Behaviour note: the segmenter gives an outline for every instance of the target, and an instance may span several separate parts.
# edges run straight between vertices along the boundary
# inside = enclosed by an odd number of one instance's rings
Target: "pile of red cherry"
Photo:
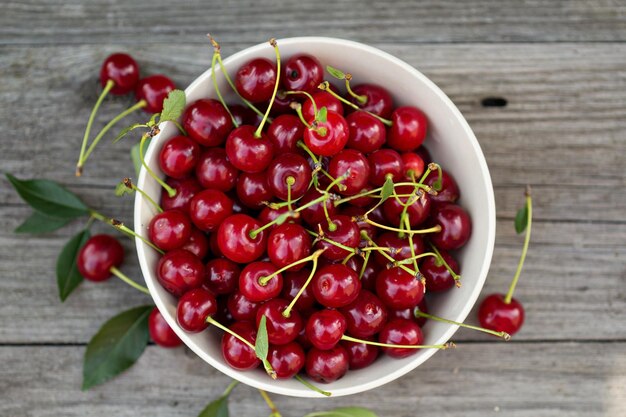
[[[395,107],[386,88],[371,84],[355,85],[343,93],[324,80],[324,68],[314,56],[301,54],[289,57],[282,69],[275,62],[262,58],[253,59],[238,69],[233,82],[239,96],[252,106],[226,105],[210,97],[187,104],[180,123],[188,135],[177,135],[164,142],[157,159],[173,193],[162,192],[160,211],[147,226],[151,242],[163,251],[156,272],[161,286],[178,298],[177,321],[186,332],[202,332],[210,323],[229,328],[221,340],[224,360],[236,370],[254,369],[261,364],[253,348],[260,320],[264,315],[270,345],[268,359],[277,378],[290,378],[304,370],[314,381],[331,382],[343,376],[348,370],[368,367],[381,352],[398,359],[417,352],[409,346],[423,346],[422,318],[415,316],[415,310],[426,311],[424,293],[451,290],[458,282],[459,266],[451,252],[465,245],[471,234],[470,216],[456,203],[460,192],[452,176],[432,162],[423,144],[427,130],[427,116],[413,106]],[[269,105],[271,121],[262,118]]]

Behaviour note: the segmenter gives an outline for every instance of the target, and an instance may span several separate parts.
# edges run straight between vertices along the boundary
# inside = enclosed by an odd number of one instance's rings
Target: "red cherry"
[[[388,254],[395,260],[403,260],[413,257],[408,237],[400,238],[396,232],[385,232],[376,239],[377,246],[384,248],[390,248],[393,250]],[[416,256],[423,253],[425,249],[425,246],[422,238],[418,235],[412,235],[413,245],[413,250]],[[374,256],[374,260],[381,266],[385,266],[390,262],[387,258],[378,253]]]
[[[416,307],[399,310],[389,310],[389,319],[398,318],[415,321],[420,327],[423,327],[427,320],[425,317],[416,317],[415,314],[416,311],[420,311],[424,313],[428,313],[428,310],[426,302],[426,297],[424,297]]]
[[[233,128],[232,120],[226,109],[219,101],[211,99],[201,99],[189,104],[183,113],[181,122],[188,135],[201,145],[209,147],[219,146],[225,141],[228,134]]]
[[[406,210],[410,225],[413,227],[420,225],[427,219],[430,214],[431,206],[431,199],[429,194],[422,192],[420,197],[413,196],[415,189],[413,186],[408,185],[406,186],[398,186],[394,188],[398,195],[412,195],[412,196],[408,197],[388,198],[383,204],[383,209],[385,216],[390,225],[399,226],[402,219],[402,214],[405,210],[404,205],[411,201],[413,202]]]
[[[356,97],[350,97],[350,99],[353,103],[358,105],[363,110],[368,111],[384,118],[389,118],[392,113],[393,107],[393,101],[391,96],[387,90],[380,86],[372,84],[362,84],[351,88],[355,94],[366,97],[365,104],[361,104]]]
[[[259,103],[270,99],[272,95],[275,86],[277,73],[275,64],[270,60],[263,58],[256,58],[242,65],[237,72],[235,76],[235,85],[238,93],[245,99],[253,103]]]
[[[330,219],[335,228],[333,231],[329,230],[329,224],[325,220],[321,225],[325,238],[351,248],[357,248],[360,243],[360,232],[358,226],[352,222],[350,217],[342,215],[330,216]],[[330,260],[339,260],[345,258],[349,253],[348,251],[324,240],[320,240],[316,245],[316,249],[326,249],[322,256],[323,257]]]
[[[500,332],[504,331],[510,335],[517,333],[523,325],[525,316],[525,312],[521,303],[514,298],[512,298],[510,303],[505,303],[505,294],[491,294],[483,300],[479,308],[478,315],[481,326],[491,330]]]
[[[391,309],[397,310],[398,309],[411,308],[417,306],[424,296],[425,288],[421,280],[415,277],[398,267],[394,267],[380,272],[376,280],[376,292],[379,298]]]
[[[313,346],[321,350],[327,350],[331,349],[337,345],[343,336],[347,327],[347,323],[345,318],[341,313],[336,310],[330,310],[326,309],[315,312],[311,315],[308,320],[305,328],[306,336]]]
[[[351,217],[356,224],[362,234],[364,231],[373,241],[377,234],[379,229],[364,220],[364,215],[367,211],[367,209],[363,207],[356,206],[350,205],[345,205],[342,210],[340,214]],[[368,243],[363,239],[361,242],[360,246],[363,247]],[[353,260],[362,259],[361,257],[355,256],[349,259]]]
[[[282,289],[283,279],[281,274],[276,274],[264,284],[260,280],[275,273],[277,269],[274,265],[269,262],[260,261],[247,264],[239,276],[239,289],[244,296],[249,300],[253,302],[262,302],[273,298],[279,295]]]
[[[266,224],[270,223],[275,220],[282,215],[290,211],[288,206],[285,206],[274,209],[268,206],[263,209],[258,215],[257,220],[262,224]],[[293,223],[300,223],[300,218],[289,217],[288,222]],[[277,224],[273,224],[264,230],[269,232],[277,227]]]
[[[317,122],[317,126],[305,129],[304,134],[304,141],[307,146],[314,154],[324,156],[332,156],[336,154],[344,148],[348,140],[349,134],[349,128],[345,119],[338,113],[328,110],[326,122]]]
[[[287,201],[290,193],[291,201],[297,199],[304,195],[310,185],[312,172],[307,160],[303,157],[294,153],[285,153],[274,158],[269,165],[267,172],[267,179],[269,188],[273,195],[282,200]],[[289,181],[293,181],[294,184],[288,185]]]
[[[351,149],[344,149],[331,158],[328,168],[329,173],[333,178],[338,178],[343,175],[348,175],[341,183],[345,188],[334,187],[333,190],[337,190],[341,194],[349,196],[359,193],[367,185],[370,172],[369,162],[361,152]]]
[[[209,251],[209,239],[203,232],[196,228],[192,226],[192,230],[188,240],[181,248],[186,250],[194,254],[200,259],[204,259],[207,255]]]
[[[445,249],[457,249],[463,246],[468,241],[471,234],[471,221],[469,216],[465,210],[459,206],[454,204],[449,203],[447,204],[439,205],[436,209],[433,215],[433,219],[434,225],[438,225],[442,228],[440,232],[430,234],[430,239],[438,248]]]
[[[190,216],[192,221],[200,230],[207,231],[213,231],[217,229],[224,220],[233,213],[233,201],[220,191],[211,189],[207,189],[196,194],[192,199],[190,205]]]
[[[180,296],[184,293],[192,289],[200,287],[203,283],[205,278],[205,270],[202,261],[192,253],[182,249],[176,249],[166,253],[159,261],[157,267],[157,278],[161,285],[169,292],[176,296]]]
[[[238,126],[243,125],[257,125],[260,121],[260,117],[251,109],[249,107],[237,104],[229,104],[228,107],[230,111]]]
[[[424,275],[426,282],[426,290],[429,292],[436,292],[445,291],[455,286],[455,280],[443,263],[440,263],[438,258],[431,256],[422,260],[420,264],[420,272]],[[449,253],[444,250],[440,250],[439,252],[448,265],[455,273],[459,274],[459,267],[457,261]]]
[[[155,307],[151,312],[148,319],[148,326],[150,337],[157,345],[166,348],[171,348],[179,346],[183,343],[166,321],[158,309]]]
[[[364,153],[370,153],[379,149],[383,146],[386,141],[386,132],[385,127],[382,122],[370,114],[363,111],[356,111],[345,117],[349,127],[349,138],[347,144],[348,147]]]
[[[423,344],[423,334],[420,327],[414,321],[396,318],[389,321],[380,332],[379,339],[380,343],[396,345],[419,345]],[[403,358],[414,354],[420,349],[410,348],[395,348],[383,347],[382,350],[389,356],[396,358]]]
[[[110,269],[114,267],[117,268],[122,264],[124,257],[124,250],[118,240],[109,235],[100,234],[90,238],[80,250],[77,257],[77,267],[80,274],[87,280],[96,282],[108,279],[111,275]]]
[[[179,210],[172,210],[156,214],[151,220],[148,227],[149,240],[162,250],[167,251],[182,247],[190,238],[192,231],[192,226],[189,217],[183,212]]]
[[[359,279],[357,273],[350,268],[342,264],[332,264],[323,267],[315,274],[311,284],[312,290],[315,297],[318,302],[326,307],[333,308],[338,308],[348,305],[356,299],[361,289],[361,284]]]
[[[143,109],[149,113],[160,113],[163,109],[163,103],[171,91],[175,89],[176,87],[173,81],[165,75],[157,74],[140,79],[135,90],[136,100],[138,101],[143,100],[147,103]]]
[[[249,263],[259,258],[265,252],[267,236],[265,231],[260,232],[253,237],[249,234],[262,226],[258,221],[249,216],[242,214],[235,214],[225,219],[220,226],[217,233],[217,239],[219,248],[223,255],[235,262],[240,263]]]
[[[391,118],[392,122],[392,126],[387,137],[387,145],[399,151],[404,152],[411,151],[418,148],[423,142],[426,136],[428,123],[427,119],[424,113],[415,107],[407,106],[399,107],[394,110]]]
[[[106,58],[102,65],[100,73],[100,79],[102,87],[106,86],[107,81],[111,80],[115,83],[109,92],[114,95],[124,95],[132,91],[135,87],[139,79],[139,68],[136,62],[130,55],[123,53],[114,53]]]
[[[400,155],[403,162],[404,168],[404,179],[408,181],[412,181],[410,173],[412,173],[415,180],[419,180],[424,173],[425,165],[424,160],[417,153],[411,152],[407,152]]]
[[[291,302],[305,284],[309,276],[311,271],[305,268],[295,272],[286,272],[283,276],[283,286],[281,294],[281,298]],[[316,301],[315,299],[310,285],[303,290],[296,302],[294,307],[301,312],[310,310],[314,305]]]
[[[377,359],[380,349],[376,346],[368,344],[348,341],[342,341],[341,344],[347,351],[349,358],[349,368],[355,370],[364,368],[369,366]]]
[[[185,136],[178,135],[168,140],[163,146],[159,154],[159,164],[162,171],[167,175],[173,178],[179,179],[183,178],[193,170],[199,160],[200,154],[200,146],[194,141]]]
[[[210,188],[225,192],[233,189],[236,183],[239,172],[229,161],[223,148],[211,148],[204,151],[199,158],[195,171],[196,176],[201,185],[205,188]]]
[[[166,183],[176,191],[175,197],[171,197],[165,192],[161,194],[161,206],[166,211],[178,209],[188,214],[189,212],[189,207],[191,200],[195,195],[197,193],[202,190],[202,186],[198,182],[195,177],[186,177],[188,178],[179,179],[167,178]]]
[[[249,300],[241,292],[237,291],[230,294],[227,301],[227,306],[230,313],[234,320],[240,321],[244,320],[249,321],[254,321],[260,304]]]
[[[359,338],[367,338],[373,336],[381,330],[387,321],[387,309],[380,299],[370,292],[366,290],[362,290],[355,301],[344,307],[340,310],[346,319],[348,327],[347,333],[352,336]]]
[[[294,377],[304,367],[305,361],[305,354],[303,349],[299,343],[295,342],[292,342],[284,345],[270,346],[268,356],[270,364],[276,373],[277,379],[288,379]]]
[[[272,263],[278,268],[282,268],[308,256],[309,256],[311,248],[311,239],[308,233],[302,226],[292,223],[284,223],[277,226],[270,232],[268,240],[267,253]],[[306,265],[303,263],[287,269],[290,271],[298,271]]]
[[[240,202],[245,206],[254,209],[259,209],[265,207],[264,203],[272,200],[273,196],[268,184],[267,175],[264,171],[259,173],[241,173],[237,181],[236,190],[237,196]]]
[[[259,366],[261,362],[256,356],[255,350],[231,334],[226,332],[222,337],[221,344],[222,354],[226,362],[233,368],[242,371],[253,369]],[[229,329],[247,341],[254,346],[256,339],[256,329],[252,323],[245,321],[239,321],[232,324]]]
[[[206,287],[212,292],[217,295],[232,293],[237,287],[241,270],[237,264],[227,259],[220,258],[211,260],[207,263],[205,268],[206,272]]]
[[[402,159],[399,153],[391,149],[380,149],[367,156],[370,164],[370,175],[369,180],[372,185],[377,187],[381,186],[385,183],[387,176],[391,176],[394,183],[400,181],[403,176],[403,164]]]
[[[298,117],[291,114],[282,114],[274,119],[268,128],[267,135],[270,140],[274,145],[274,149],[277,155],[288,152],[298,152],[297,142],[302,139],[304,131],[304,126]]]
[[[325,91],[319,91],[312,95],[315,102],[318,113],[322,107],[326,107],[328,111],[332,111],[342,115],[345,113],[341,101],[331,94]],[[307,120],[312,120],[316,117],[311,100],[307,98],[302,105],[302,113],[306,121]]]
[[[285,65],[282,70],[281,81],[286,90],[295,91],[304,91],[310,93],[316,92],[318,86],[323,80],[324,71],[319,61],[314,57],[310,55],[301,54],[295,55],[286,61]]]
[[[266,134],[262,133],[259,137],[255,136],[256,127],[248,125],[242,125],[235,129],[229,134],[225,144],[226,153],[232,165],[243,172],[254,173],[264,171],[273,159],[274,151],[273,143],[269,139]]]
[[[325,221],[325,214],[323,206],[325,205],[329,216],[333,216],[337,211],[336,206],[329,200],[325,200],[300,211],[301,218],[312,227],[317,227],[317,225]],[[301,207],[322,196],[322,195],[315,187],[311,187],[297,203]]]
[[[306,358],[305,369],[308,376],[315,381],[321,383],[330,383],[344,376],[348,369],[349,358],[346,349],[340,345],[338,345],[329,350],[320,350],[314,347],[308,351]]]
[[[177,310],[177,321],[181,328],[188,332],[195,333],[202,331],[208,327],[208,323],[206,319],[213,316],[217,311],[217,302],[214,295],[209,291],[203,288],[197,288],[185,292],[178,301]]]
[[[302,327],[302,320],[299,314],[296,310],[291,310],[288,318],[282,314],[288,305],[287,301],[282,299],[274,298],[261,305],[257,311],[256,322],[258,327],[262,316],[266,316],[266,321],[269,343],[276,345],[283,345],[291,342],[296,339]]]
[[[459,198],[460,194],[458,186],[453,177],[446,171],[442,169],[442,177],[440,190],[438,190],[436,195],[431,196],[432,201],[439,203],[454,203]],[[437,171],[432,171],[427,177],[423,183],[432,187],[433,187],[439,176]]]

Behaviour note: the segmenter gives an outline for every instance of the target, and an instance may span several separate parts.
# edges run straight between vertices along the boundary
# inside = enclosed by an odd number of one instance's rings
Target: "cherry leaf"
[[[80,285],[83,279],[78,270],[77,265],[77,259],[79,251],[85,244],[91,235],[89,229],[84,229],[69,240],[63,248],[57,259],[56,269],[57,285],[61,301],[64,302],[69,295]]]
[[[181,115],[185,107],[186,103],[186,98],[185,93],[181,90],[175,89],[170,92],[166,98],[163,103],[163,109],[160,115],[160,122],[171,121],[176,121]]]
[[[73,219],[67,219],[51,217],[37,211],[34,211],[27,219],[14,230],[15,233],[23,233],[38,234],[51,232],[60,228],[68,223]]]
[[[381,202],[385,201],[387,199],[394,194],[394,185],[393,180],[389,177],[388,177],[383,185],[381,192]]]
[[[327,107],[323,107],[318,111],[317,120],[318,122],[322,123],[326,123],[327,121]]]
[[[521,233],[525,231],[528,221],[528,209],[526,205],[525,205],[520,209],[518,210],[515,217],[515,221],[514,221],[516,233],[520,234]]]
[[[327,65],[326,68],[327,72],[336,79],[343,80],[345,79],[345,73],[344,73],[340,70],[333,67],[329,65]]]
[[[139,150],[140,144],[140,142],[137,142],[131,149],[130,153],[131,157],[135,170],[137,176],[138,176],[142,166],[142,162],[141,162]],[[144,154],[145,156],[145,152],[148,147],[150,142],[150,138],[149,138],[145,141],[144,146]]]
[[[269,345],[267,329],[266,324],[266,317],[267,316],[263,315],[260,320],[258,328],[256,340],[255,344],[255,348],[256,356],[262,361],[266,361],[269,349]]]
[[[7,172],[6,176],[8,180],[24,201],[37,211],[48,216],[60,219],[74,219],[89,214],[89,208],[75,195],[54,181],[37,179],[29,180],[20,180]]]
[[[215,400],[208,404],[206,408],[202,410],[198,417],[229,417],[228,400],[228,396],[224,395]]]
[[[132,366],[145,350],[149,340],[148,317],[154,306],[150,305],[136,307],[121,313],[107,321],[92,338],[87,346],[83,369],[83,391],[96,385],[104,383]]]

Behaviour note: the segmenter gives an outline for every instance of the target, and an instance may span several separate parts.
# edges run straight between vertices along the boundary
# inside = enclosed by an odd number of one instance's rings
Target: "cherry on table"
[[[135,87],[139,79],[139,68],[137,63],[130,55],[123,53],[114,53],[105,59],[101,67],[100,76],[100,81],[103,88],[110,79],[114,84],[109,93],[116,95],[124,95],[132,91]]]
[[[162,192],[160,202],[163,209],[166,211],[178,209],[188,214],[191,200],[196,194],[202,190],[202,187],[195,177],[191,176],[180,179],[167,178],[166,182],[170,187],[176,191],[175,195],[171,198],[167,192]]]
[[[272,263],[263,261],[258,261],[247,264],[239,276],[239,291],[249,300],[253,302],[261,302],[266,301],[278,296],[281,292],[283,284],[283,279],[281,274],[274,274],[278,270]],[[261,279],[271,276],[273,277],[266,282],[262,284]]]
[[[196,194],[192,199],[190,203],[190,216],[192,221],[196,227],[203,231],[215,231],[228,216],[232,215],[233,211],[233,200],[220,191],[212,189],[206,189]]]
[[[208,147],[218,146],[224,143],[228,134],[233,128],[232,119],[224,107],[219,101],[211,99],[200,99],[188,105],[182,116],[181,123],[188,135],[201,145]]]
[[[239,171],[232,165],[228,159],[224,149],[216,147],[207,149],[199,156],[195,169],[196,178],[204,188],[210,188],[225,192],[234,188],[238,177]]]
[[[96,282],[106,280],[112,276],[111,272],[111,268],[117,268],[122,264],[124,257],[124,249],[117,239],[112,236],[103,234],[91,236],[80,250],[77,257],[77,267],[80,274],[87,280]]]
[[[249,125],[242,125],[235,129],[228,135],[225,145],[225,150],[229,160],[233,166],[242,171],[250,173],[260,172],[265,170],[273,159],[274,153],[274,146],[265,133],[255,136],[257,128]]]
[[[431,256],[423,259],[420,264],[420,272],[424,275],[426,283],[426,290],[429,292],[438,292],[445,291],[455,286],[456,281],[450,272],[443,263],[437,257]],[[457,262],[450,253],[440,248],[439,252],[441,256],[452,270],[457,274],[459,273],[459,266]]]
[[[386,141],[386,129],[382,122],[370,114],[363,111],[356,111],[345,117],[349,127],[349,138],[347,144],[348,147],[359,151],[366,154],[370,153],[379,149],[383,146]]]
[[[478,316],[481,326],[491,330],[500,332],[504,331],[510,335],[517,333],[523,324],[525,316],[525,312],[521,303],[513,297],[508,304],[505,300],[505,295],[496,293],[488,296],[482,301],[478,312]]]
[[[167,291],[176,296],[180,296],[184,293],[192,289],[200,287],[204,283],[205,275],[205,267],[201,260],[193,254],[183,249],[176,249],[167,253],[161,257],[157,265],[157,278],[159,282]]]
[[[156,306],[151,312],[148,319],[148,326],[150,337],[157,345],[166,348],[171,348],[180,346],[183,342],[181,340],[172,329],[162,315]]]
[[[378,296],[389,308],[395,310],[416,307],[424,296],[425,288],[421,280],[415,277],[398,267],[394,267],[380,272],[376,280],[376,292]]]
[[[206,319],[213,316],[217,311],[217,301],[215,297],[211,292],[204,288],[195,288],[184,293],[178,301],[177,308],[177,322],[186,332],[197,333],[207,328],[209,324]]]
[[[431,240],[438,248],[450,250],[451,249],[457,249],[463,246],[468,241],[471,234],[471,221],[469,216],[465,210],[456,204],[446,203],[447,204],[438,205],[434,211],[432,218],[434,225],[438,225],[442,228],[440,232],[429,234]]]
[[[305,370],[307,375],[316,382],[325,383],[330,383],[344,376],[348,369],[349,365],[349,358],[346,350],[342,345],[337,345],[329,350],[321,350],[314,347],[309,350],[306,356]]]
[[[301,345],[297,341],[282,345],[273,345],[269,347],[268,358],[270,364],[276,373],[276,377],[279,379],[288,379],[294,377],[304,367],[305,361],[305,353]]]
[[[235,85],[238,93],[245,99],[253,103],[257,103],[269,100],[272,96],[276,81],[277,75],[276,64],[268,59],[262,58],[256,58],[247,62],[240,67],[235,76]]]
[[[269,188],[273,195],[278,198],[285,201],[290,197],[292,201],[303,196],[309,186],[311,181],[312,171],[306,159],[299,154],[291,153],[285,153],[274,158],[269,165],[267,172],[267,179]]]
[[[378,187],[384,184],[388,176],[390,176],[394,183],[401,180],[403,176],[403,162],[399,153],[392,149],[380,149],[373,152],[367,157],[370,164],[370,173],[369,180],[371,184]]]
[[[392,125],[388,133],[387,140],[387,145],[392,148],[402,152],[412,151],[416,149],[422,144],[426,137],[428,121],[424,113],[420,110],[411,106],[402,106],[394,110],[391,117]]]
[[[345,317],[337,310],[324,309],[316,312],[311,315],[306,323],[305,330],[307,338],[314,347],[321,350],[328,350],[333,348],[339,343],[345,332],[347,327],[347,322]]]
[[[346,332],[352,336],[363,339],[373,336],[381,330],[387,321],[388,314],[387,309],[382,301],[370,291],[365,290],[361,290],[357,298],[350,304],[340,309],[341,313],[346,317],[348,327]]]
[[[324,71],[322,66],[316,58],[310,55],[303,54],[293,56],[287,60],[282,70],[281,81],[286,90],[295,91],[304,91],[309,93],[313,93],[317,91],[317,86],[323,81]]]
[[[159,74],[148,76],[139,80],[135,90],[136,101],[144,100],[147,104],[142,108],[149,113],[160,113],[163,109],[163,103],[171,91],[177,88],[175,84],[169,77]]]
[[[292,309],[288,318],[283,314],[289,303],[285,300],[277,298],[273,298],[260,306],[257,312],[256,319],[257,328],[263,315],[266,317],[266,322],[269,344],[280,345],[289,343],[295,340],[303,326],[301,317],[298,311]]]
[[[274,119],[268,128],[267,135],[271,142],[273,143],[276,154],[281,154],[287,152],[298,152],[297,142],[302,139],[304,131],[304,126],[297,116],[290,114],[282,114]]]
[[[205,267],[206,277],[205,286],[216,295],[229,294],[233,292],[237,288],[241,271],[239,265],[227,259],[221,258],[209,260]]]
[[[335,178],[346,175],[341,182],[342,188],[337,186],[333,187],[338,193],[349,196],[359,193],[368,184],[368,180],[370,173],[370,166],[368,161],[362,153],[353,149],[344,149],[332,157],[329,164],[328,169],[329,174]]]
[[[237,370],[244,371],[256,368],[260,365],[260,361],[256,356],[255,350],[230,333],[227,332],[222,335],[221,346],[222,354],[228,365]],[[247,321],[237,321],[228,328],[254,346],[257,333],[256,329],[252,323]]]
[[[324,156],[333,156],[343,149],[347,143],[349,136],[349,127],[344,117],[337,113],[332,111],[328,111],[326,121],[324,122],[318,121],[315,126],[305,129],[303,137],[306,145],[314,154]]]
[[[259,258],[266,250],[267,235],[265,231],[253,233],[256,229],[259,229],[262,225],[259,221],[245,214],[234,214],[223,221],[219,227],[217,234],[217,238],[218,246],[223,255],[235,262],[240,263],[249,263]]]
[[[166,141],[159,153],[159,165],[162,171],[171,178],[181,179],[185,177],[193,171],[200,158],[200,147],[197,142],[185,136],[178,135]]]
[[[389,321],[379,333],[379,343],[402,345],[419,345],[423,344],[423,334],[420,327],[414,321],[398,318],[396,318]],[[403,358],[416,353],[420,349],[412,348],[397,348],[383,347],[382,350],[389,356],[396,358]]]
[[[167,251],[179,248],[186,244],[191,236],[193,227],[188,215],[179,210],[169,210],[155,215],[151,220],[148,226],[148,233],[150,241],[162,250]]]
[[[355,271],[343,264],[331,264],[323,267],[316,272],[311,283],[312,291],[317,301],[326,307],[333,308],[337,308],[345,306],[354,301],[358,296],[361,289],[361,283],[357,274]]]
[[[362,84],[352,87],[352,91],[357,95],[365,97],[365,103],[363,104],[355,97],[349,97],[350,101],[359,106],[363,110],[368,111],[386,119],[391,116],[393,108],[393,101],[389,92],[384,88],[378,85],[370,84]]]
[[[281,268],[285,267],[299,260],[309,256],[311,249],[311,238],[305,229],[300,225],[292,223],[284,223],[275,227],[269,234],[267,246],[267,252],[271,261],[276,267]],[[306,264],[302,263],[289,268],[288,271],[297,271],[303,268]]]

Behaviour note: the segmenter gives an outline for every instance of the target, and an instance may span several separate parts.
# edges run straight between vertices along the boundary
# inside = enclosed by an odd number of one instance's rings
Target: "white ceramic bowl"
[[[316,56],[324,66],[328,64],[352,73],[356,83],[370,82],[382,85],[390,91],[397,105],[414,105],[423,110],[429,119],[429,132],[425,143],[434,159],[455,176],[461,191],[460,204],[470,213],[473,229],[471,239],[458,255],[462,276],[462,287],[443,294],[428,306],[432,314],[463,322],[473,306],[482,288],[491,261],[495,232],[495,206],[492,185],[488,169],[478,142],[463,116],[447,96],[430,80],[408,64],[376,48],[351,41],[321,37],[286,38],[278,41],[283,60],[297,53],[307,53]],[[239,372],[229,367],[222,358],[220,346],[221,331],[214,328],[199,334],[188,334],[178,326],[175,317],[176,299],[160,286],[155,271],[159,255],[137,238],[137,251],[144,278],[156,304],[170,325],[187,346],[216,369],[245,384],[274,393],[302,397],[320,397],[318,393],[310,390],[294,379],[273,381],[260,369],[248,372]],[[371,366],[362,370],[350,371],[338,381],[320,386],[335,396],[349,395],[369,390],[396,379],[417,367],[434,354],[436,349],[424,349],[405,359],[393,359],[383,355]],[[267,42],[246,49],[224,60],[225,67],[232,76],[243,63],[255,57],[274,59],[274,52]],[[161,133],[154,138],[146,154],[147,163],[154,172],[162,176],[157,160],[158,152],[165,141],[178,132],[171,122],[161,126]],[[201,98],[215,97],[210,68],[197,78],[185,91],[188,103]],[[430,321],[424,326],[425,344],[441,344],[447,342],[458,327]],[[147,237],[146,228],[155,211],[138,193],[135,202],[134,224],[136,232],[142,236]],[[157,183],[142,169],[137,184],[158,202],[161,191]],[[226,93],[230,90],[217,68],[220,92]],[[226,94],[228,102],[237,102],[232,94]],[[454,355],[455,351],[447,351],[445,355]]]

